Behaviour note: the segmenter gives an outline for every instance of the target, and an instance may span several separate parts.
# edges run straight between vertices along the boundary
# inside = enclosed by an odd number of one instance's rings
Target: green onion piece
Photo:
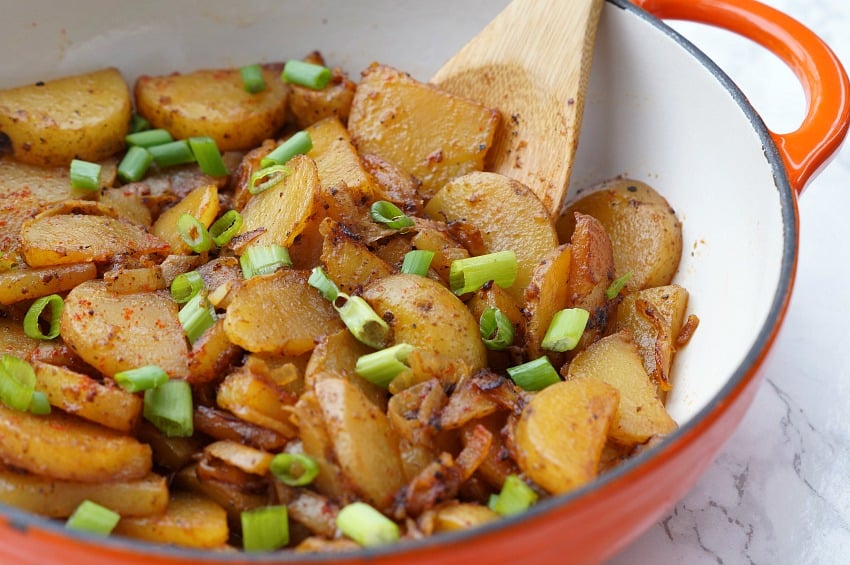
[[[285,65],[281,75],[284,81],[317,90],[325,88],[330,80],[332,74],[330,69],[321,65],[317,65],[298,60],[289,60]]]
[[[149,365],[118,372],[113,377],[116,383],[129,392],[133,393],[148,390],[162,385],[169,381],[169,375],[162,369],[155,365]]]
[[[276,165],[283,165],[293,157],[300,154],[307,154],[312,148],[313,144],[309,133],[302,130],[292,135],[291,137],[281,144],[261,160],[261,167],[264,168]]]
[[[131,116],[130,127],[129,129],[131,133],[136,133],[150,129],[151,125],[147,119],[140,115],[134,112]]]
[[[198,164],[202,172],[213,177],[220,177],[228,175],[229,172],[224,162],[215,140],[207,136],[189,137],[188,142]]]
[[[178,313],[178,318],[190,343],[194,343],[208,328],[215,324],[216,319],[214,310],[203,293],[199,293],[185,304]]]
[[[400,343],[394,346],[361,356],[356,360],[355,373],[372,383],[385,389],[389,387],[390,382],[400,373],[409,368],[406,362],[408,355],[416,348],[406,343]]]
[[[319,290],[319,291],[325,299],[331,302],[335,302],[340,293],[335,283],[333,283],[321,267],[317,266],[312,271],[308,281],[309,285]]]
[[[370,209],[370,213],[371,217],[375,222],[384,224],[388,228],[399,230],[403,230],[414,225],[413,220],[407,216],[394,204],[388,201],[383,200],[374,202]]]
[[[483,342],[488,349],[495,350],[503,350],[513,344],[515,335],[514,327],[510,320],[500,309],[494,307],[490,307],[482,313],[479,322],[479,328],[481,337]]]
[[[275,186],[284,181],[285,178],[291,174],[291,169],[283,165],[273,165],[263,168],[253,173],[250,179],[248,191],[252,194],[257,194]]]
[[[201,291],[204,287],[204,282],[201,275],[198,271],[194,270],[179,275],[173,279],[170,289],[170,292],[173,300],[179,304],[186,303]]]
[[[178,218],[177,225],[178,231],[182,239],[191,250],[197,253],[201,253],[210,250],[212,246],[212,239],[207,229],[202,223],[189,213],[184,213]]]
[[[32,414],[39,415],[47,415],[51,413],[52,409],[47,396],[44,392],[38,391],[34,391],[32,397],[29,408],[29,410]]]
[[[503,516],[509,516],[521,513],[525,511],[537,502],[538,496],[536,492],[516,475],[512,474],[506,477],[499,495],[495,497],[491,496],[489,504],[490,509]]]
[[[288,267],[292,266],[292,261],[286,248],[276,244],[271,244],[267,245],[255,245],[248,247],[240,258],[240,265],[245,279],[260,275],[270,274],[282,267]]]
[[[100,188],[100,180],[102,168],[100,164],[76,159],[73,159],[70,164],[70,178],[72,188],[88,190],[96,190]]]
[[[515,281],[517,274],[517,261],[515,253],[509,250],[497,252],[453,261],[450,268],[450,287],[455,294],[460,295],[478,290],[486,283],[491,280],[500,287],[505,288],[510,287]]]
[[[62,298],[56,294],[42,297],[33,302],[27,312],[24,318],[23,326],[25,334],[32,339],[47,340],[51,340],[59,336],[61,316],[64,309],[64,302]],[[41,329],[40,320],[45,308],[50,306],[50,323],[48,333],[44,334]]]
[[[289,544],[289,528],[287,507],[283,505],[267,506],[241,512],[241,523],[244,551],[251,552],[273,551]]]
[[[430,265],[435,255],[434,251],[424,250],[413,250],[405,254],[401,270],[402,273],[426,276],[430,267]]]
[[[282,453],[277,455],[272,459],[269,469],[276,478],[285,484],[291,486],[304,486],[311,483],[318,474],[319,470],[317,462],[311,457],[305,454],[287,453]]]
[[[400,534],[397,524],[392,521],[370,505],[362,502],[354,502],[341,509],[337,516],[336,523],[337,527],[342,533],[355,541],[362,546],[369,547],[389,544],[398,541]]]
[[[150,129],[129,134],[124,138],[127,145],[147,148],[168,143],[174,141],[172,136],[166,129]]]
[[[239,232],[243,223],[243,216],[236,210],[229,210],[216,220],[211,226],[208,231],[214,243],[219,247],[225,245],[230,242],[235,235]]]
[[[149,151],[143,147],[139,146],[131,146],[119,164],[117,171],[118,176],[125,182],[135,182],[140,180],[145,174],[153,161],[153,157]]]
[[[119,514],[107,508],[89,500],[84,500],[75,510],[65,523],[67,529],[108,536],[120,520]]]
[[[244,89],[250,93],[256,93],[264,91],[266,88],[266,84],[263,75],[262,65],[256,64],[240,67],[240,73],[243,83]]]
[[[633,275],[633,271],[628,271],[628,272],[614,280],[608,288],[605,293],[606,298],[610,300],[616,297],[621,291],[631,278]]]
[[[525,390],[530,391],[537,391],[547,387],[560,381],[560,378],[549,360],[545,355],[532,361],[516,366],[507,369],[508,374],[516,384]]]
[[[147,148],[153,157],[155,163],[160,167],[168,167],[196,162],[195,157],[186,139],[171,142],[153,146]]]
[[[0,358],[0,401],[8,407],[20,411],[27,411],[31,404],[36,382],[35,372],[30,364],[24,360],[9,354],[3,354]]]
[[[361,296],[349,296],[340,292],[338,297],[333,304],[343,322],[358,341],[376,349],[384,347],[389,335],[389,327],[385,321],[377,315],[371,307]],[[344,303],[339,304],[342,298]]]
[[[562,352],[571,350],[575,348],[582,336],[589,319],[589,312],[583,309],[577,308],[559,310],[553,317],[549,327],[541,343],[542,348],[552,351]]]
[[[176,380],[169,380],[157,387],[148,389],[144,392],[143,416],[168,437],[190,437],[193,433],[193,407],[191,387],[187,381],[174,379]]]

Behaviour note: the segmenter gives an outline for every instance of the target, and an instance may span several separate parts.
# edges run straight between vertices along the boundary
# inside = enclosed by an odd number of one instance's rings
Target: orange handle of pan
[[[847,133],[850,122],[850,85],[846,71],[832,50],[813,32],[790,16],[754,0],[631,0],[634,4],[659,18],[685,20],[703,23],[731,31],[754,41],[771,51],[790,67],[801,82],[806,96],[807,106],[805,118],[797,130],[782,134],[771,131],[771,135],[783,159],[790,184],[799,194],[814,175],[825,165],[838,149]]]

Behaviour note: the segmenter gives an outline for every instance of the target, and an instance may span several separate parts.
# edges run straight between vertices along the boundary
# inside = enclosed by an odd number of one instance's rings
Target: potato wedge
[[[552,494],[561,494],[575,489],[595,478],[604,445],[617,408],[619,395],[617,389],[603,382],[592,379],[578,379],[553,384],[537,393],[523,410],[515,429],[516,457],[518,465],[527,476]]]
[[[450,94],[431,85],[416,81],[407,74],[383,65],[373,64],[363,72],[353,100],[348,125],[352,138],[360,153],[377,155],[409,172],[422,183],[419,193],[426,199],[431,197],[451,179],[483,168],[484,158],[492,142],[499,116],[497,111],[470,100]]]
[[[473,371],[486,366],[486,351],[479,335],[478,324],[465,306],[453,293],[436,281],[416,275],[400,274],[386,277],[367,286],[363,295],[379,316],[388,321],[394,333],[394,343],[407,343],[415,347],[438,353],[450,359],[459,359],[466,363]]]
[[[64,340],[80,357],[103,374],[112,377],[116,372],[148,365],[157,365],[174,378],[186,378],[188,374],[188,348],[183,329],[177,317],[177,306],[169,296],[163,292],[124,294],[110,293],[102,281],[88,281],[77,286],[66,297],[60,330]]]
[[[328,117],[306,128],[311,137],[313,147],[306,155],[314,160],[318,169],[320,180],[323,186],[334,186],[341,182],[345,183],[359,199],[372,200],[374,192],[374,181],[364,167],[355,147],[352,142],[348,131],[339,119],[335,117]]]
[[[131,437],[92,423],[55,411],[49,415],[41,416],[9,409],[0,405],[0,454],[2,462],[48,478],[86,482],[107,482],[140,479],[150,472],[152,464],[151,448]]]
[[[615,268],[618,277],[632,271],[632,275],[625,287],[631,291],[670,284],[678,268],[682,252],[682,225],[668,201],[646,184],[632,179],[615,179],[598,187],[590,188],[591,192],[570,205],[557,223],[557,229],[562,241],[570,237],[575,225],[574,212],[580,212],[594,217],[600,222],[609,236],[612,244]]]
[[[186,547],[206,549],[221,547],[227,543],[229,535],[227,520],[227,514],[223,508],[208,498],[193,493],[173,492],[164,513],[145,517],[123,517],[112,533],[137,539]]]
[[[107,507],[122,516],[135,517],[155,515],[164,512],[168,504],[169,494],[165,477],[154,474],[150,474],[140,479],[115,482],[94,483],[59,480],[4,469],[0,469],[0,502],[24,510],[52,518],[68,518],[83,501],[88,500]]]
[[[570,362],[567,379],[588,379],[603,382],[615,387],[619,392],[619,402],[609,432],[609,438],[623,445],[632,446],[643,443],[653,436],[668,434],[677,428],[675,421],[670,417],[656,393],[655,387],[643,365],[643,358],[628,334],[622,332],[605,337],[590,345]]]
[[[18,268],[0,273],[0,304],[11,304],[69,290],[81,283],[97,277],[97,267],[92,263],[83,263],[37,268]]]
[[[131,102],[128,88],[117,68],[109,68],[97,71],[0,91],[0,131],[10,138],[15,160],[38,166],[67,166],[74,157],[95,162],[111,156],[124,147],[124,137],[128,131],[131,113]]]
[[[534,359],[548,353],[553,361],[560,356],[542,349],[542,342],[554,316],[557,312],[567,307],[568,299],[568,283],[572,255],[571,248],[567,243],[554,249],[544,256],[533,272],[531,281],[525,290],[525,306],[523,310],[526,319],[525,342],[529,358]]]
[[[518,269],[516,281],[508,290],[518,302],[524,299],[524,291],[541,257],[557,246],[557,234],[545,208],[532,191],[518,182],[499,174],[476,172],[454,179],[437,192],[423,210],[431,219],[447,221],[462,220],[471,224],[479,230],[488,253],[511,249],[517,256]]]
[[[295,356],[311,351],[316,337],[341,330],[344,326],[331,304],[322,297],[317,290],[307,285],[309,272],[285,269],[272,274],[252,277],[244,282],[236,291],[228,307],[223,328],[231,342],[251,352],[281,353]]]
[[[192,253],[191,249],[185,242],[179,232],[177,226],[179,218],[184,214],[189,214],[199,221],[204,227],[209,228],[218,215],[219,209],[218,187],[214,184],[210,184],[193,190],[176,204],[162,213],[152,227],[151,233],[169,244],[171,254],[182,254],[187,255]]]
[[[173,74],[155,77],[141,75],[134,86],[137,111],[151,122],[154,127],[168,130],[176,140],[196,136],[208,136],[213,138],[221,151],[251,150],[265,139],[273,137],[285,122],[288,88],[280,79],[280,67],[266,66],[263,71],[266,87],[264,91],[256,93],[247,92],[238,69],[199,70],[188,74]]]

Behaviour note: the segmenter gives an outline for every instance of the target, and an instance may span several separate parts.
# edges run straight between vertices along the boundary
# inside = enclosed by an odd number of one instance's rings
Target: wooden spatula
[[[431,82],[453,93],[477,100],[502,112],[502,119],[488,158],[487,169],[515,178],[533,190],[554,217],[560,212],[569,181],[578,140],[597,27],[603,0],[515,0],[434,75]]]

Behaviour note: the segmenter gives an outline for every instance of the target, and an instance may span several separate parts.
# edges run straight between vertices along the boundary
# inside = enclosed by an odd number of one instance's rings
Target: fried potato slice
[[[80,283],[97,278],[97,267],[92,263],[61,265],[38,268],[18,268],[0,273],[0,304],[12,304],[25,300],[29,300],[72,289]]]
[[[216,503],[209,499],[196,494],[180,492],[173,492],[164,513],[145,517],[126,517],[121,519],[113,531],[115,534],[162,544],[171,544],[184,547],[207,549],[224,546],[228,540],[229,532],[226,511]]]
[[[315,160],[322,186],[334,186],[341,182],[345,183],[357,198],[371,200],[375,190],[373,186],[375,182],[371,177],[362,164],[356,148],[352,142],[349,132],[337,117],[329,117],[317,122],[306,128],[311,137],[313,145],[307,156]]]
[[[567,307],[568,299],[568,283],[572,255],[570,246],[566,244],[554,249],[544,256],[533,272],[531,281],[525,290],[525,306],[523,310],[526,319],[525,342],[529,358],[534,359],[548,353],[553,361],[559,356],[552,352],[548,352],[542,349],[542,342],[554,316],[557,312]]]
[[[291,421],[291,413],[289,409],[298,399],[268,379],[253,373],[243,368],[228,375],[218,387],[216,399],[218,406],[229,411],[243,420],[272,430],[285,437],[292,438],[296,436],[296,430]]]
[[[344,292],[350,294],[361,289],[374,281],[394,273],[394,269],[385,261],[369,250],[367,246],[356,239],[344,225],[329,218],[325,218],[320,227],[323,238],[321,261],[325,265],[329,278]]]
[[[289,112],[299,127],[304,128],[323,119],[336,116],[343,123],[347,122],[356,86],[339,68],[334,68],[330,81],[325,88],[318,90],[294,84],[290,84],[290,91],[288,100]],[[314,63],[324,65],[324,61]]]
[[[176,204],[162,213],[152,227],[150,232],[170,245],[171,253],[187,255],[193,253],[180,234],[177,226],[179,218],[184,214],[189,214],[199,221],[204,227],[209,228],[219,213],[218,187],[214,184],[210,184],[193,190]]]

